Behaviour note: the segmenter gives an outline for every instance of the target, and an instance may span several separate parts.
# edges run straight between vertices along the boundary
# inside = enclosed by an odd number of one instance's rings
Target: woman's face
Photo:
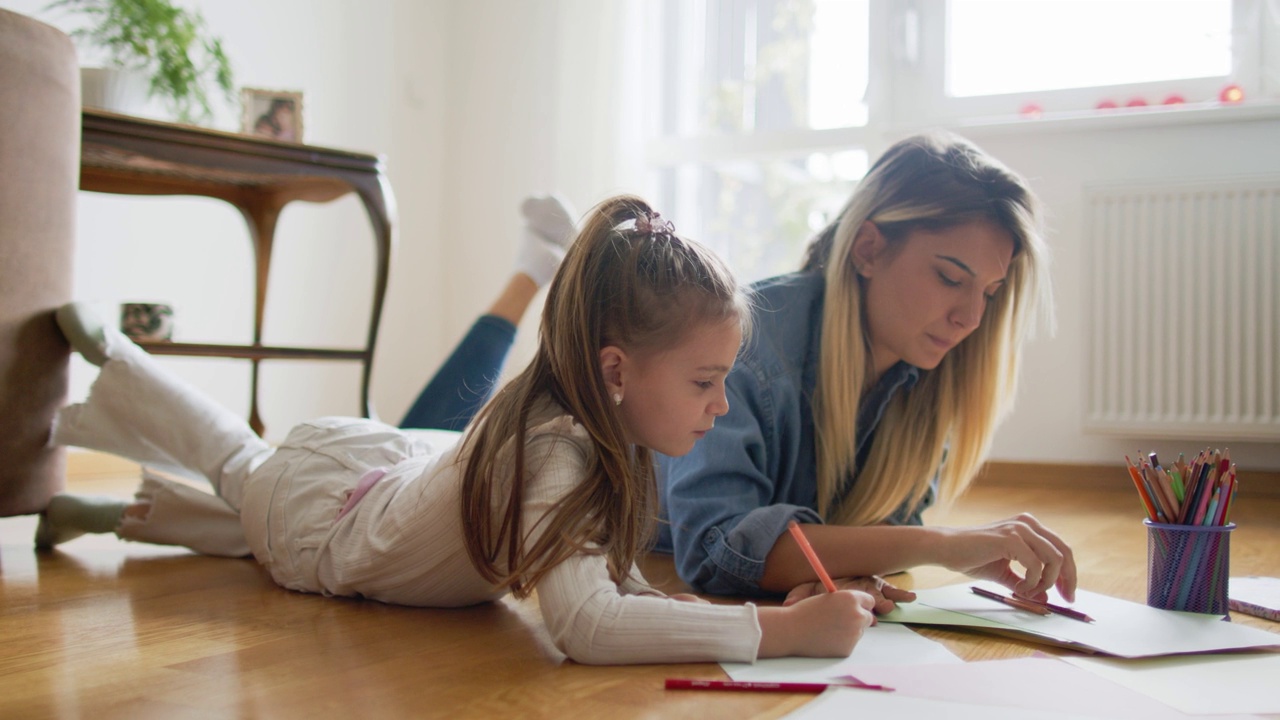
[[[1013,254],[1014,242],[1009,232],[989,221],[977,220],[939,231],[914,230],[901,242],[890,247],[873,223],[866,223],[854,243],[854,258],[865,287],[864,306],[873,364],[877,377],[899,360],[926,370],[935,368],[948,352],[979,327],[988,299],[1002,288]]]

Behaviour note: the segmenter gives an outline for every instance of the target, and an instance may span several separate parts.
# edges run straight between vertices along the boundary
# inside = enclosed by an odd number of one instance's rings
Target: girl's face
[[[613,345],[601,351],[602,367],[611,396],[619,393],[624,400],[616,408],[632,443],[671,456],[684,456],[713,427],[715,418],[727,413],[728,405],[725,393],[725,379],[733,365],[742,341],[742,330],[739,320],[733,319],[693,328],[679,344],[666,350],[629,354]]]
[[[979,327],[988,299],[1001,289],[1013,256],[1014,242],[1009,232],[989,221],[978,220],[939,231],[915,230],[901,242],[890,248],[873,223],[866,223],[855,241],[854,259],[863,278],[865,315],[875,373],[877,377],[899,360],[926,370],[935,368],[949,351]]]

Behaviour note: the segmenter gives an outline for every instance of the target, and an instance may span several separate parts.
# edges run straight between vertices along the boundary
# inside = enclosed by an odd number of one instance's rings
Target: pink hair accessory
[[[661,218],[659,213],[654,212],[653,214],[641,213],[634,221],[634,228],[636,232],[652,235],[656,234],[675,235],[675,230],[674,225],[669,221]]]

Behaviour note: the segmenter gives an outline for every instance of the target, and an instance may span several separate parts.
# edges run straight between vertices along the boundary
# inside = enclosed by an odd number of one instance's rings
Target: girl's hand
[[[874,599],[873,612],[878,615],[894,610],[897,602],[910,602],[916,599],[916,593],[897,587],[877,575],[867,577],[841,578],[834,580],[838,588],[844,590],[856,590],[864,592]],[[783,604],[789,606],[811,596],[827,592],[820,581],[815,581],[798,585],[789,592]]]
[[[843,590],[835,593],[824,593],[807,598],[785,607],[760,607],[757,611],[762,633],[758,653],[759,657],[803,656],[810,657],[848,657],[867,627],[874,623],[873,607],[876,600],[869,594],[853,590]]]
[[[678,593],[667,596],[671,599],[683,602],[703,603],[705,604],[710,602],[693,594],[687,593]]]
[[[940,546],[940,561],[945,567],[962,572],[972,577],[998,582],[1020,596],[1042,601],[1047,598],[1047,590],[1055,585],[1065,600],[1073,603],[1077,580],[1077,570],[1071,549],[1064,541],[1030,514],[1024,513],[1015,517],[978,527],[946,530],[948,536]],[[1024,573],[1021,577],[1011,566],[1012,561],[1022,566]]]

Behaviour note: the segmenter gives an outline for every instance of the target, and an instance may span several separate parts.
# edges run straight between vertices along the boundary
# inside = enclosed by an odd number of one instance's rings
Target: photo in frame
[[[297,91],[284,91],[255,88],[243,88],[241,92],[242,110],[241,133],[280,141],[301,143],[303,138],[302,93]]]

